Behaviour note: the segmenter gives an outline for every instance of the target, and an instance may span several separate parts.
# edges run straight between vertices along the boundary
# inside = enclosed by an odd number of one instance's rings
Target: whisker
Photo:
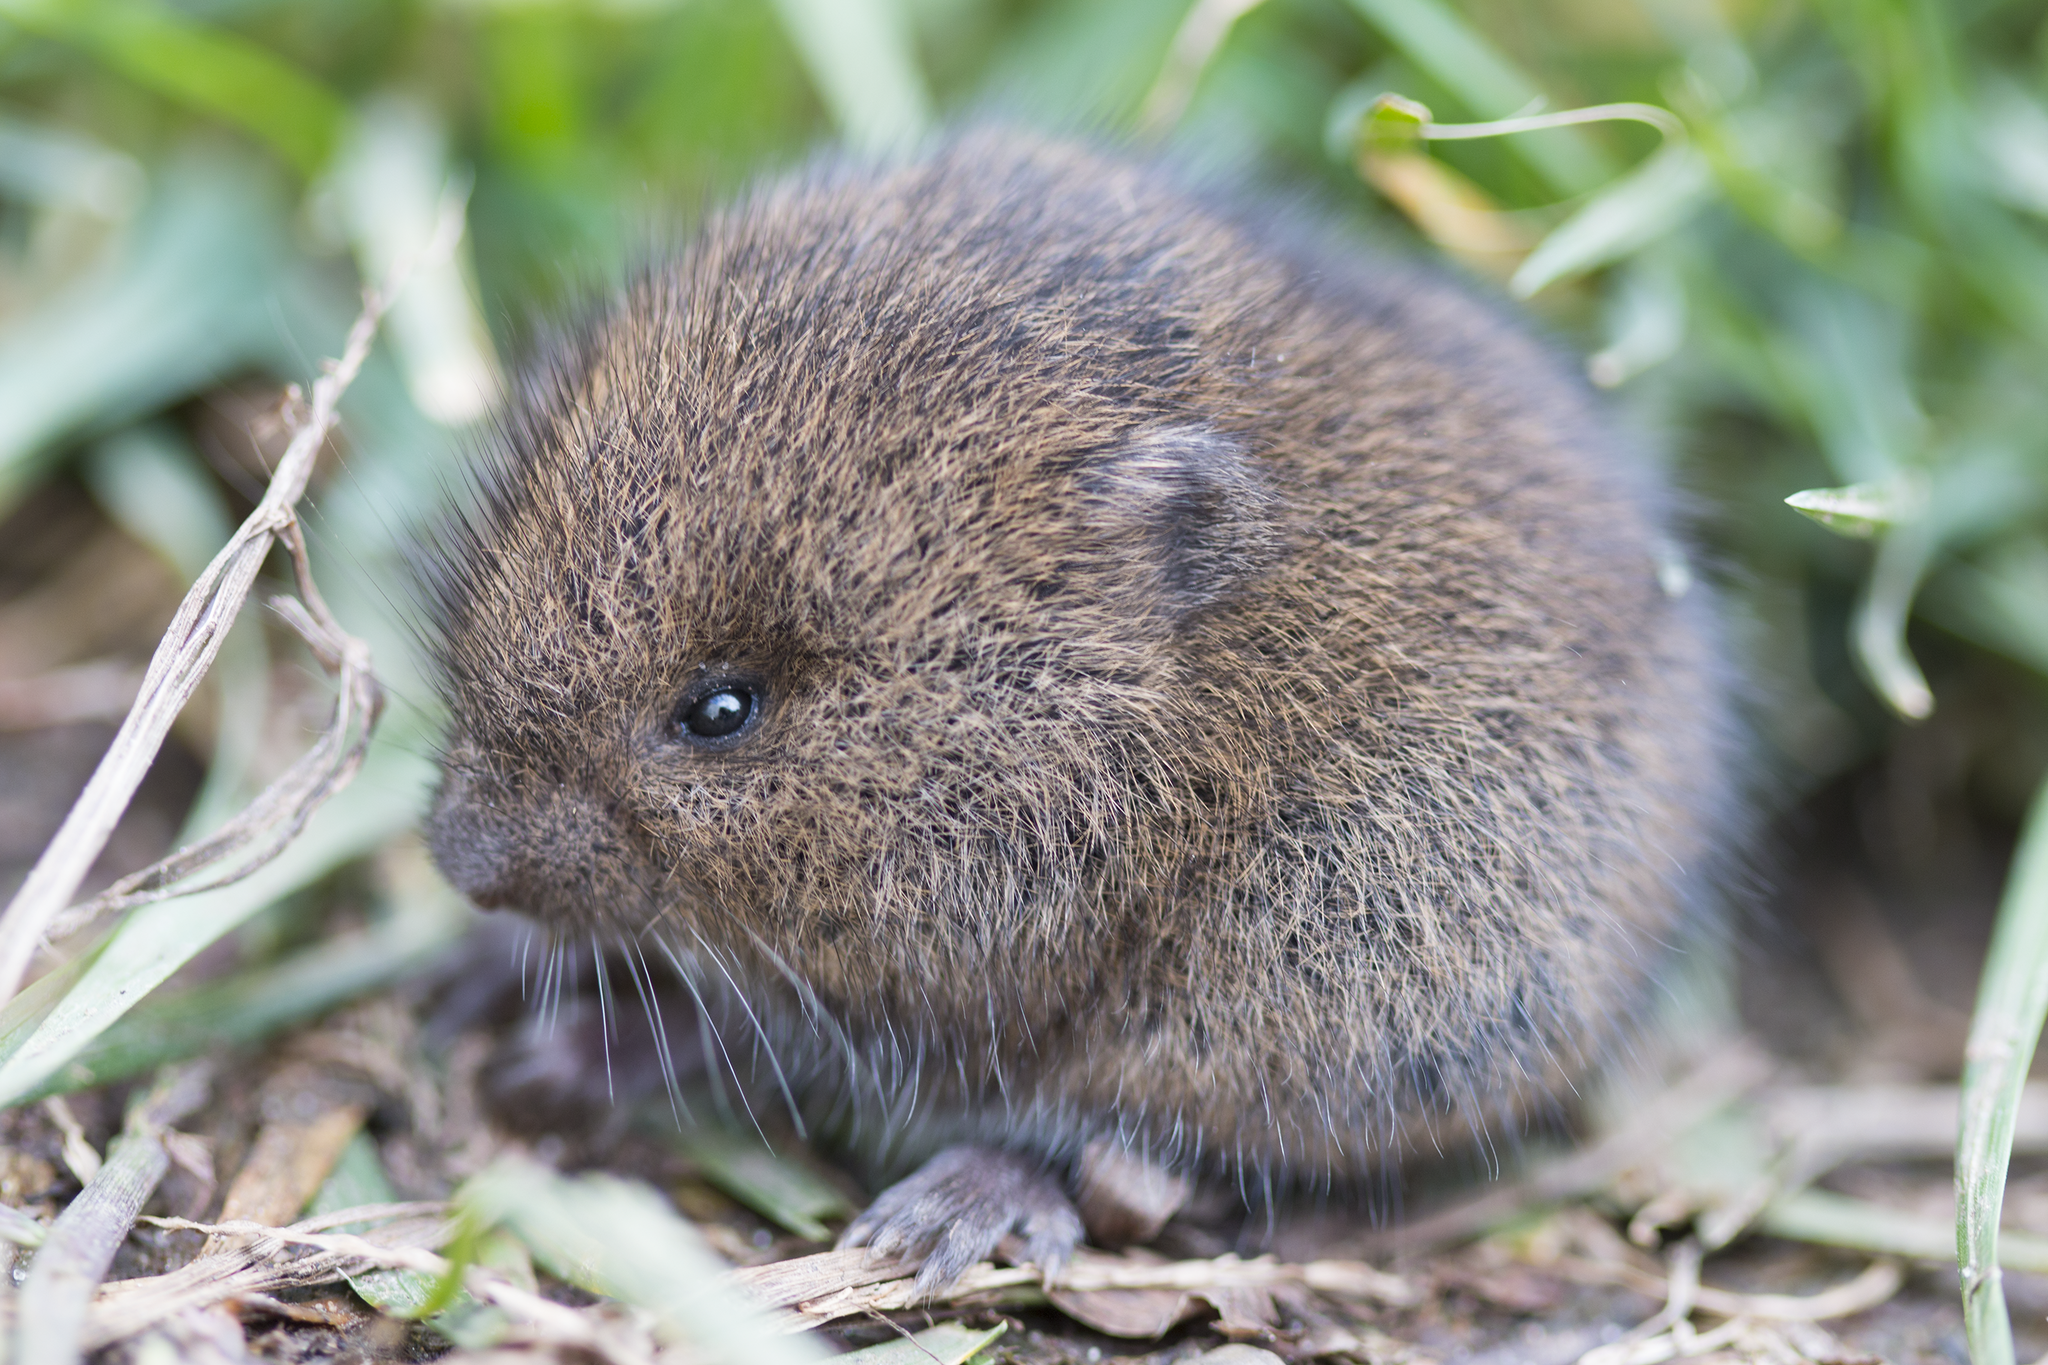
[[[616,1105],[616,1099],[610,1046],[614,1028],[611,1009],[608,976],[604,966],[602,949],[594,932],[590,938],[600,1014],[600,1036],[607,1081],[607,1096],[609,1101]]]
[[[559,1013],[560,993],[561,946],[559,940],[550,937],[541,974],[539,1018],[549,1039],[553,1038]]]
[[[548,1027],[551,1038],[562,1021],[565,1008],[569,1011],[569,1022],[573,1025],[579,1006],[578,992],[570,979],[570,963],[567,944],[558,940],[552,947],[553,982]]]
[[[757,950],[791,986],[815,1035],[822,1027],[837,1046],[846,1064],[848,1092],[852,1093],[858,1086],[860,1073],[860,1059],[849,1031],[841,1020],[825,1008],[812,986],[793,969],[784,957],[750,928],[747,933]]]
[[[794,1123],[799,1138],[808,1136],[802,1116],[799,1112],[772,1039],[763,1027],[737,981],[700,933],[692,927],[690,933],[710,956],[732,990],[735,999],[754,1030],[758,1042],[765,1048],[772,1073]]]
[[[663,939],[658,942],[680,980],[697,1004],[700,1020],[700,1034],[706,1039],[706,1052],[708,1058],[713,1043],[731,1075],[748,1118],[766,1144],[767,1137],[753,1112],[744,1082],[731,1057],[716,1021],[696,982],[671,943]],[[734,1117],[725,1096],[723,1083],[718,1078],[716,1068],[711,1068],[711,1074],[716,1085],[714,1096],[722,1113],[730,1120]]]
[[[657,1058],[677,1126],[681,1129],[687,1108],[680,1097],[674,1064],[650,970],[635,940],[621,937],[620,946],[626,958],[628,968],[654,1034]]]

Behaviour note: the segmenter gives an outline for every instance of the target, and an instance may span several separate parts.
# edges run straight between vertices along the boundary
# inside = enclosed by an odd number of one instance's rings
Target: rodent
[[[439,540],[430,580],[450,727],[429,838],[445,874],[480,905],[514,907],[570,939],[667,944],[707,985],[733,991],[802,1105],[848,1117],[842,1131],[941,1155],[857,1220],[851,1239],[929,1256],[921,1283],[940,1285],[1015,1226],[1052,1262],[1081,1236],[1062,1186],[1082,1146],[1106,1139],[1173,1171],[1311,1185],[1360,1179],[1401,1155],[1510,1124],[1613,1050],[1674,950],[1713,918],[1740,825],[1730,673],[1708,592],[1659,589],[1670,499],[1561,361],[1491,306],[1417,268],[1280,228],[1143,160],[1016,132],[979,130],[884,163],[830,160],[758,185],[541,359],[479,473],[480,494]]]

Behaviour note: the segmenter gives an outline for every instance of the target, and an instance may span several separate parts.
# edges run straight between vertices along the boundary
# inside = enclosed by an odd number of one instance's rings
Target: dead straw
[[[341,629],[314,586],[296,511],[320,451],[336,422],[339,401],[363,365],[381,319],[416,266],[452,250],[461,233],[463,204],[451,195],[425,248],[366,296],[338,361],[328,363],[259,504],[190,588],[145,672],[138,696],[94,774],[0,919],[0,1006],[17,993],[37,950],[54,930],[73,930],[100,913],[193,889],[178,884],[202,869],[239,854],[240,862],[206,886],[224,885],[249,874],[280,853],[319,805],[351,779],[361,763],[382,700],[365,643]],[[132,800],[176,717],[197,690],[239,613],[274,542],[283,544],[291,555],[301,597],[278,607],[338,681],[338,696],[328,726],[314,746],[240,813],[208,838],[129,878],[67,916],[63,911]]]
[[[103,1164],[50,1228],[22,1287],[23,1301],[35,1310],[21,1315],[16,1325],[15,1358],[27,1365],[67,1365],[83,1358],[82,1336],[95,1292],[143,1205],[170,1165],[164,1142],[165,1129],[204,1103],[210,1088],[207,1066],[198,1062],[171,1069],[131,1108],[122,1134],[112,1143]]]

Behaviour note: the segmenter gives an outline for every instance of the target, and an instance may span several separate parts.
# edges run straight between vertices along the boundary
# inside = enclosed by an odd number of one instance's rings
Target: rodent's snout
[[[452,884],[480,908],[514,910],[560,928],[636,921],[652,909],[645,876],[628,837],[606,810],[588,795],[561,784],[519,784],[450,767],[446,771],[425,831],[435,861]]]

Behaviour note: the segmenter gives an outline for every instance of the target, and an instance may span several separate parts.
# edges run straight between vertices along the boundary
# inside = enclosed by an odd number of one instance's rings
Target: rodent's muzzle
[[[516,910],[557,929],[640,925],[654,909],[647,876],[627,833],[601,804],[574,788],[556,783],[517,784],[451,767],[446,769],[425,832],[436,863],[452,884],[480,908]]]

